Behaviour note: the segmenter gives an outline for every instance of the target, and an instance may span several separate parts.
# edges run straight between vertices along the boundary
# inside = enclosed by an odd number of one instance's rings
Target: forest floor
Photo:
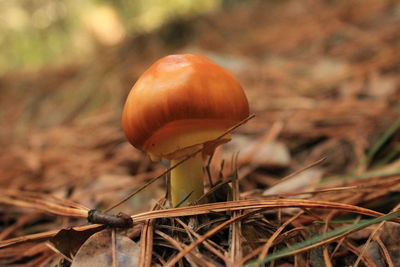
[[[95,232],[82,231],[72,237],[72,233],[53,239],[58,230],[86,224],[85,213],[89,209],[104,210],[166,170],[164,162],[152,163],[146,155],[132,147],[125,139],[120,124],[122,107],[130,88],[145,69],[158,58],[175,53],[191,53],[205,55],[235,74],[245,89],[254,118],[234,132],[233,141],[217,150],[209,167],[212,182],[231,181],[218,189],[231,191],[223,200],[238,200],[223,205],[218,202],[211,208],[172,209],[164,214],[157,213],[163,206],[159,200],[165,196],[165,180],[160,179],[112,211],[134,215],[135,226],[118,234],[135,241],[142,250],[131,248],[142,263],[166,265],[179,262],[204,266],[252,263],[256,260],[273,263],[277,266],[400,266],[399,244],[400,162],[400,5],[395,1],[288,1],[278,4],[273,1],[253,1],[239,3],[207,15],[172,21],[155,32],[129,37],[121,45],[112,48],[98,47],[98,56],[78,62],[44,68],[40,70],[9,73],[0,78],[0,186],[0,265],[21,266],[49,266],[63,260],[66,267],[86,238]],[[152,209],[155,215],[141,213]],[[69,249],[59,243],[71,243]]]

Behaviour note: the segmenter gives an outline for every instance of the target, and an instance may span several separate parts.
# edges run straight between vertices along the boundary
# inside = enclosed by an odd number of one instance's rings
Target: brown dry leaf
[[[291,159],[290,153],[288,147],[284,143],[275,141],[271,142],[255,142],[254,138],[241,135],[237,135],[227,144],[223,147],[224,151],[224,157],[226,158],[230,157],[234,153],[240,151],[240,155],[244,158],[248,158],[248,160],[251,164],[256,166],[271,167],[288,167],[290,163]]]
[[[373,241],[368,245],[368,246],[365,253],[367,257],[368,257],[378,266],[385,266],[385,263],[380,251],[380,248],[377,242]]]
[[[49,240],[60,253],[68,257],[74,256],[85,241],[91,236],[101,230],[105,228],[104,226],[99,226],[99,227],[82,231],[78,231],[74,229],[63,229],[59,231],[56,235]]]
[[[389,97],[395,93],[395,92],[398,87],[398,76],[396,75],[380,75],[379,73],[373,72],[370,76],[369,78],[368,85],[366,88],[367,94],[371,96],[376,98],[380,98],[384,99]]]
[[[269,188],[263,192],[263,196],[294,192],[309,191],[314,190],[317,186],[324,173],[323,169],[317,168],[313,168],[304,171],[288,179]]]
[[[113,262],[112,229],[107,229],[91,236],[82,246],[77,253],[73,260],[71,267],[84,267],[88,266],[105,267],[112,266]],[[140,247],[128,237],[116,234],[115,243],[115,260],[116,258],[115,266],[137,266],[137,262],[140,252]]]
[[[400,266],[400,244],[399,240],[400,234],[400,226],[397,224],[390,222],[386,222],[383,227],[383,230],[381,236],[382,240],[385,244],[387,247],[389,251],[389,253],[394,262],[395,266]]]

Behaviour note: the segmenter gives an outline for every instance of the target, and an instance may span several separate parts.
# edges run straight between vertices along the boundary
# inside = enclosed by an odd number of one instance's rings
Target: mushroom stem
[[[170,188],[170,203],[172,207],[181,206],[187,206],[191,203],[199,199],[203,195],[204,191],[203,174],[202,153],[197,153],[196,155],[190,158],[172,170],[171,169]],[[182,159],[177,159],[175,160],[171,160],[170,164],[173,166]]]

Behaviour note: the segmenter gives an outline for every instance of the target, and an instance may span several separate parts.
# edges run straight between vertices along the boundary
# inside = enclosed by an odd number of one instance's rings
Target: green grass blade
[[[399,211],[383,216],[371,219],[362,220],[358,223],[342,227],[310,238],[302,242],[296,244],[290,247],[285,248],[267,256],[263,260],[254,261],[244,266],[257,266],[260,264],[266,263],[276,259],[295,254],[297,253],[296,251],[300,249],[311,249],[315,245],[324,241],[334,241],[335,237],[339,237],[343,234],[356,231],[371,225],[385,221],[394,219],[400,217],[400,211]]]
[[[396,131],[400,129],[400,118],[399,118],[389,127],[384,134],[380,139],[371,149],[367,154],[357,165],[355,169],[359,170],[369,163],[372,159],[374,156],[390,138],[392,136],[396,133]]]

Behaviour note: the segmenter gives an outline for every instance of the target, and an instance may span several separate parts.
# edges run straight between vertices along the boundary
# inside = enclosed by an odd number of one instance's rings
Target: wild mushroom
[[[199,153],[172,170],[170,176],[170,204],[174,207],[180,204],[185,206],[199,199],[204,194],[203,173],[203,156],[211,155],[217,146],[230,140],[230,136],[225,137],[217,142],[209,143],[231,127],[248,116],[249,108],[246,96],[238,81],[226,70],[203,56],[188,54],[184,55],[171,55],[160,59],[142,74],[131,90],[126,101],[123,113],[122,123],[125,134],[131,144],[135,147],[147,152],[153,161],[157,161],[163,158],[170,160],[171,166],[207,143],[207,147],[203,150],[203,154]]]

